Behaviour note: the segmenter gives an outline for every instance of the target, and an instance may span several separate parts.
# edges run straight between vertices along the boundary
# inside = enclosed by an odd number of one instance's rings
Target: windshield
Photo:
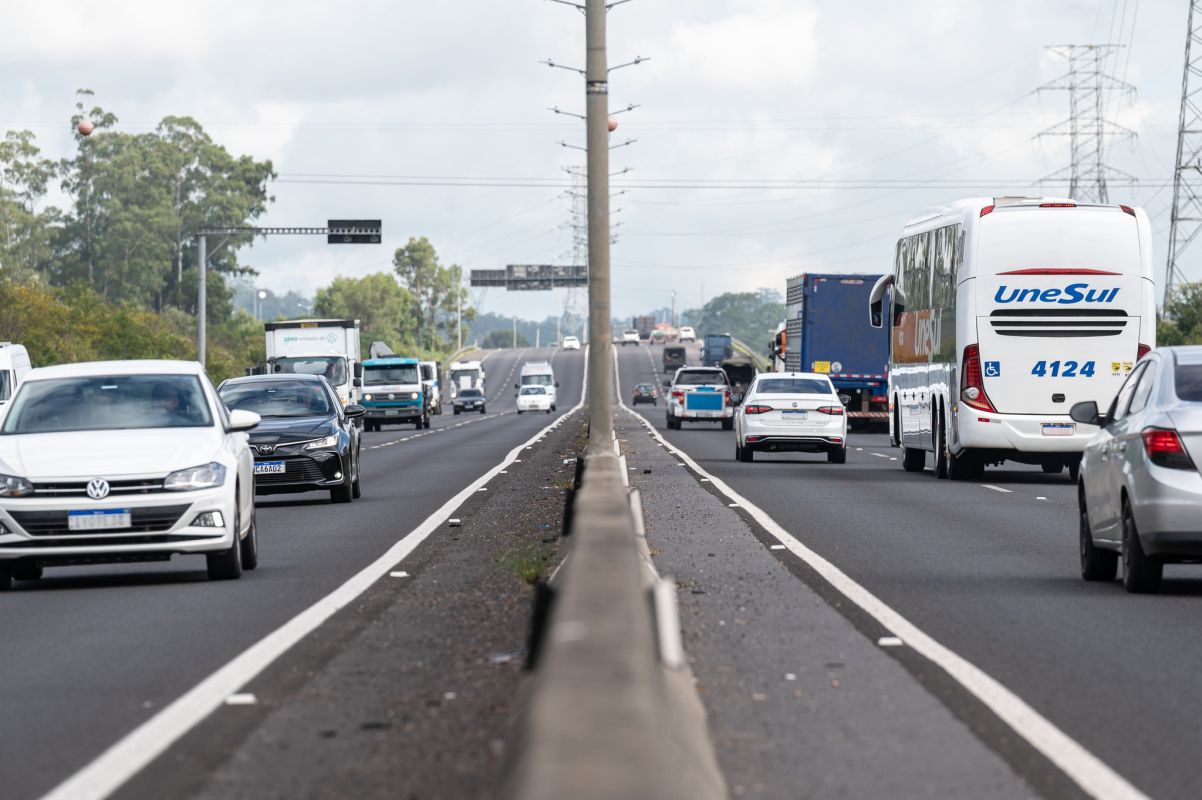
[[[344,385],[347,381],[347,363],[345,357],[337,356],[329,357],[299,357],[279,358],[274,361],[273,372],[280,374],[301,374],[322,375],[334,386]]]
[[[1195,363],[1178,363],[1175,370],[1175,387],[1178,398],[1188,402],[1202,402],[1202,362]]]
[[[4,423],[3,434],[20,434],[74,431],[192,427],[209,427],[212,423],[212,417],[198,377],[194,375],[121,375],[37,380],[23,384]]]
[[[364,384],[368,386],[390,384],[419,384],[419,371],[417,365],[395,365],[393,366],[365,366],[364,373]]]
[[[481,391],[476,389],[465,389],[460,392],[459,397],[462,399],[469,399],[482,397]]]
[[[527,386],[521,389],[521,395],[546,395],[545,389],[541,386]]]
[[[4,402],[11,398],[11,373],[7,371],[0,371],[0,402]]]
[[[334,413],[327,392],[314,382],[295,381],[261,382],[228,385],[220,390],[219,395],[230,410],[247,410],[258,414],[262,417],[291,417],[326,416]]]
[[[454,370],[451,374],[454,383],[459,383],[462,378],[466,377],[474,381],[478,378],[478,370],[470,369],[472,370]]]
[[[522,376],[521,381],[523,385],[549,386],[553,384],[553,376],[546,374],[537,374],[535,375],[528,375]]]
[[[761,380],[755,390],[755,394],[816,394],[829,395],[833,393],[831,385],[825,380],[813,378],[771,378]]]
[[[686,371],[680,373],[677,377],[675,383],[678,385],[711,385],[726,384],[727,382],[725,374],[719,371]]]

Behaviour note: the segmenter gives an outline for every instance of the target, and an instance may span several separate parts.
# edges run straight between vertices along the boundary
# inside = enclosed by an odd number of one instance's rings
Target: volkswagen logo
[[[797,402],[792,402],[792,407],[795,408],[799,405],[798,404]]]
[[[97,478],[88,482],[86,489],[88,496],[93,499],[98,500],[106,498],[110,492],[110,485],[106,480]]]
[[[257,446],[257,450],[259,454],[264,455],[271,455],[275,450],[275,446],[268,444],[266,445],[261,445]]]

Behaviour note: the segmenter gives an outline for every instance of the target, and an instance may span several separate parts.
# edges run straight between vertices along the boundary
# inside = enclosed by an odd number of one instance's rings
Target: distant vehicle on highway
[[[1161,348],[1150,353],[1134,368],[1104,415],[1093,400],[1076,403],[1069,412],[1073,420],[1092,429],[1099,426],[1083,451],[1078,490],[1081,572],[1086,581],[1113,581],[1120,554],[1124,565],[1123,582],[1129,592],[1154,592],[1159,588],[1164,564],[1202,560],[1202,406],[1202,346]]]
[[[420,361],[419,366],[423,388],[431,414],[442,415],[442,401],[441,380],[440,376],[441,366],[438,361]]]
[[[556,409],[558,383],[555,379],[553,369],[550,363],[545,361],[527,362],[520,369],[519,381],[514,388],[520,390],[530,386],[540,386],[544,388],[546,393],[550,398],[551,410]]]
[[[521,388],[517,397],[517,413],[521,414],[525,412],[542,411],[550,414],[555,408],[553,397],[543,385],[528,385]]]
[[[687,365],[687,350],[683,345],[677,344],[665,345],[662,359],[664,373],[671,373],[678,369]]]
[[[0,342],[0,405],[6,403],[13,395],[19,383],[32,368],[28,353],[24,346],[7,342]]]
[[[632,405],[644,403],[657,404],[657,391],[655,385],[651,383],[639,383],[634,386],[632,393]]]
[[[719,368],[687,367],[676,371],[673,380],[664,382],[665,387],[669,389],[666,405],[666,424],[669,429],[680,429],[684,421],[697,422],[720,422],[723,430],[731,430],[733,426],[734,407],[726,374]]]
[[[368,359],[363,365],[363,389],[362,404],[365,410],[363,417],[365,430],[378,432],[384,424],[413,423],[416,429],[428,429],[430,425],[431,404],[421,377],[419,359],[390,356],[381,358]]]
[[[463,413],[477,411],[481,414],[486,414],[486,400],[484,394],[480,389],[472,388],[460,389],[452,403],[454,416]]]
[[[337,319],[298,319],[264,323],[267,372],[274,374],[314,374],[324,376],[336,391],[342,404],[359,403],[361,399],[362,371],[359,320]]]
[[[452,400],[456,397],[459,391],[468,388],[474,388],[485,391],[485,374],[483,362],[478,360],[453,362],[449,366]]]
[[[623,346],[630,344],[639,345],[641,342],[639,332],[633,329],[628,329],[623,332],[621,339],[621,342]]]
[[[696,341],[696,334],[694,328],[690,326],[682,326],[679,328],[678,339],[681,342],[692,342]]]
[[[735,458],[743,463],[753,461],[755,452],[825,452],[829,462],[841,464],[846,462],[847,417],[837,392],[827,376],[819,373],[764,373],[756,377],[735,417],[736,444]]]
[[[13,580],[38,580],[47,566],[169,560],[174,554],[204,554],[210,579],[234,579],[257,565],[253,462],[246,434],[260,423],[259,415],[245,410],[227,411],[199,363],[151,360],[80,363],[31,370],[4,411],[0,429],[0,549],[0,590],[9,589]]]
[[[561,348],[564,350],[581,350],[581,344],[579,338],[575,336],[565,336],[562,342]]]
[[[346,503],[361,496],[360,429],[355,420],[366,413],[364,406],[352,404],[343,408],[335,392],[322,377],[303,375],[286,376],[264,375],[230,379],[221,384],[217,393],[229,409],[250,411],[260,415],[261,423],[248,437],[254,460],[255,488],[257,495],[329,490],[333,503]]]
[[[704,337],[702,349],[702,365],[718,367],[722,360],[732,357],[734,353],[732,335],[728,334],[708,334]]]
[[[649,341],[656,326],[656,321],[654,316],[637,316],[632,319],[632,326],[638,333],[640,340],[645,341]]]
[[[1093,401],[1106,408],[1139,359],[1155,345],[1155,295],[1150,224],[1144,211],[1126,206],[1085,204],[1056,198],[994,198],[965,200],[923,212],[906,225],[897,244],[894,271],[879,280],[868,297],[871,324],[888,326],[892,332],[889,383],[891,440],[903,449],[902,466],[908,471],[923,471],[927,452],[934,452],[935,476],[959,480],[980,479],[986,465],[1012,461],[1040,465],[1051,474],[1067,468],[1075,481],[1081,452],[1096,431],[1071,419],[1067,411],[1077,402]]]

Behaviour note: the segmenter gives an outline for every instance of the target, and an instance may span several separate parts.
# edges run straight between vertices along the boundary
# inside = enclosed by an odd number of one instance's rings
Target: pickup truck
[[[726,374],[722,369],[703,367],[686,367],[677,370],[671,381],[664,381],[664,386],[668,389],[667,406],[667,428],[679,430],[684,422],[720,422],[723,430],[733,430],[734,408],[731,390]]]

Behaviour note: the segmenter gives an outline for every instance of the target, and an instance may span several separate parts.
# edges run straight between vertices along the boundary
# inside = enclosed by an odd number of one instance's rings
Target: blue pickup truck
[[[379,431],[383,424],[413,423],[417,429],[430,428],[430,402],[424,389],[420,372],[420,362],[417,358],[383,357],[369,359],[363,362],[362,405],[367,409],[364,418],[364,428],[369,431]]]

